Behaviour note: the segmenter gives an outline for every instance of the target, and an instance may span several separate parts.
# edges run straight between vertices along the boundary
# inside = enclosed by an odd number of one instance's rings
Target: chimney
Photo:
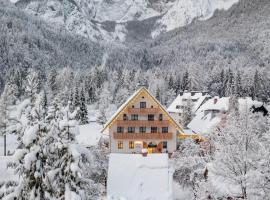
[[[216,104],[218,100],[215,96],[214,100],[214,104]]]

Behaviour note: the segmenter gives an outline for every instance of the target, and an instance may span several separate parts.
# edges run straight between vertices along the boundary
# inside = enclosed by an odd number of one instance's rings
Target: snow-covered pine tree
[[[9,98],[9,93],[7,85],[6,86],[2,94],[0,97],[0,136],[3,136],[4,138],[4,145],[6,145],[6,137],[8,133],[9,119],[9,112],[8,107],[10,103]],[[6,156],[6,146],[4,146],[4,156]]]
[[[34,103],[36,96],[36,95],[38,92],[38,74],[33,69],[29,69],[28,74],[26,78],[25,85],[26,89],[25,89],[26,94],[26,98],[29,98],[32,104],[33,103]]]
[[[40,104],[40,98],[38,98],[35,103],[31,106],[29,111],[29,115],[31,115],[31,120],[26,123],[22,121],[18,131],[19,133],[18,137],[18,141],[19,145],[15,152],[14,156],[14,161],[10,164],[15,170],[16,175],[19,177],[19,182],[18,184],[11,193],[4,197],[4,199],[15,199],[22,200],[26,199],[33,200],[43,200],[50,199],[47,193],[48,185],[44,181],[46,174],[44,168],[47,162],[47,157],[46,152],[47,146],[45,145],[48,131],[47,129],[47,125],[44,119],[43,114],[42,106]]]
[[[234,95],[237,97],[243,97],[243,89],[241,75],[239,71],[238,70],[236,75],[235,82],[235,88]]]
[[[48,77],[47,85],[48,85],[49,98],[52,99],[54,98],[57,92],[58,87],[57,82],[57,76],[58,74],[56,69],[54,68],[50,70]]]
[[[106,113],[104,107],[103,107],[99,110],[99,114],[96,121],[101,125],[104,126],[106,124],[107,120]]]
[[[76,85],[75,89],[74,98],[74,102],[73,107],[74,105],[74,110],[78,110],[80,108],[81,102],[79,92],[78,86]],[[79,114],[77,113],[76,119],[79,120]]]
[[[87,124],[88,122],[88,112],[86,104],[85,93],[84,95],[84,91],[82,88],[81,92],[80,99],[81,100],[80,105],[78,112],[79,112],[80,124]]]
[[[77,121],[75,120],[76,112],[71,113],[69,105],[58,113],[58,118],[57,116],[52,131],[54,132],[50,133],[56,137],[54,156],[50,164],[50,168],[48,172],[48,179],[51,184],[52,188],[52,193],[55,199],[64,200],[82,199],[86,199],[86,195],[87,181],[83,174],[84,173],[82,169],[83,161],[83,156],[80,151],[80,148],[76,141],[76,137],[75,137],[78,132]]]
[[[181,88],[183,91],[191,89],[190,88],[190,83],[189,72],[187,71],[186,70],[183,76],[182,81]]]
[[[192,98],[189,98],[184,102],[182,112],[183,110],[181,117],[181,121],[179,123],[186,128],[187,128],[187,126],[190,122],[192,119],[193,112],[192,114],[193,103],[191,99]]]
[[[230,96],[234,94],[234,87],[235,81],[233,73],[231,69],[229,69],[226,73],[226,77],[225,75],[226,81],[225,96],[229,97]]]

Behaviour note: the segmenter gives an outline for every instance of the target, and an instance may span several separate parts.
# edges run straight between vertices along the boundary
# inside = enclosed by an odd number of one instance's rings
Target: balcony
[[[159,111],[159,109],[157,108],[128,108],[128,114],[135,114],[142,115],[153,114],[157,114]]]
[[[114,139],[119,139],[138,140],[152,139],[165,140],[169,140],[173,138],[173,137],[172,133],[115,133],[114,131],[113,136]]]
[[[143,120],[117,120],[117,126],[121,126],[128,127],[128,126],[133,127],[163,127],[168,126],[170,125],[170,121],[168,120],[163,120],[161,121],[157,120],[153,121]]]

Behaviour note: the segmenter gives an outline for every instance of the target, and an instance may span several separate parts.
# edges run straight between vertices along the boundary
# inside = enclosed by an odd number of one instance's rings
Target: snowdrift
[[[168,154],[152,154],[145,157],[139,154],[111,154],[109,160],[108,182],[107,187],[107,194],[109,200],[121,199],[132,200],[157,200],[168,200],[172,199],[172,178],[173,170],[169,166]]]

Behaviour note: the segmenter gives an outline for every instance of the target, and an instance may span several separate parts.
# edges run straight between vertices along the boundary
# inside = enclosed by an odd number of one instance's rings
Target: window
[[[162,133],[168,133],[168,127],[162,127]]]
[[[117,143],[118,146],[118,149],[123,149],[123,141],[118,141],[118,145]]]
[[[126,114],[123,114],[123,119],[124,121],[128,120],[128,118]]]
[[[128,127],[128,133],[134,133],[135,131],[135,127]]]
[[[162,121],[163,119],[163,115],[161,114],[159,114],[159,121]]]
[[[145,133],[146,131],[146,127],[139,127],[139,132],[141,133]]]
[[[180,109],[180,105],[176,105],[176,109]]]
[[[131,114],[131,120],[138,120],[138,115],[133,114],[132,116]]]
[[[167,149],[167,141],[163,141],[163,149]]]
[[[146,102],[140,102],[140,108],[146,108]]]
[[[154,121],[154,116],[155,115],[152,114],[148,115],[148,121]]]
[[[151,133],[157,133],[157,127],[151,127]]]
[[[123,133],[124,131],[124,127],[117,127],[117,133]]]
[[[129,141],[129,149],[134,149],[134,142],[133,141]]]

